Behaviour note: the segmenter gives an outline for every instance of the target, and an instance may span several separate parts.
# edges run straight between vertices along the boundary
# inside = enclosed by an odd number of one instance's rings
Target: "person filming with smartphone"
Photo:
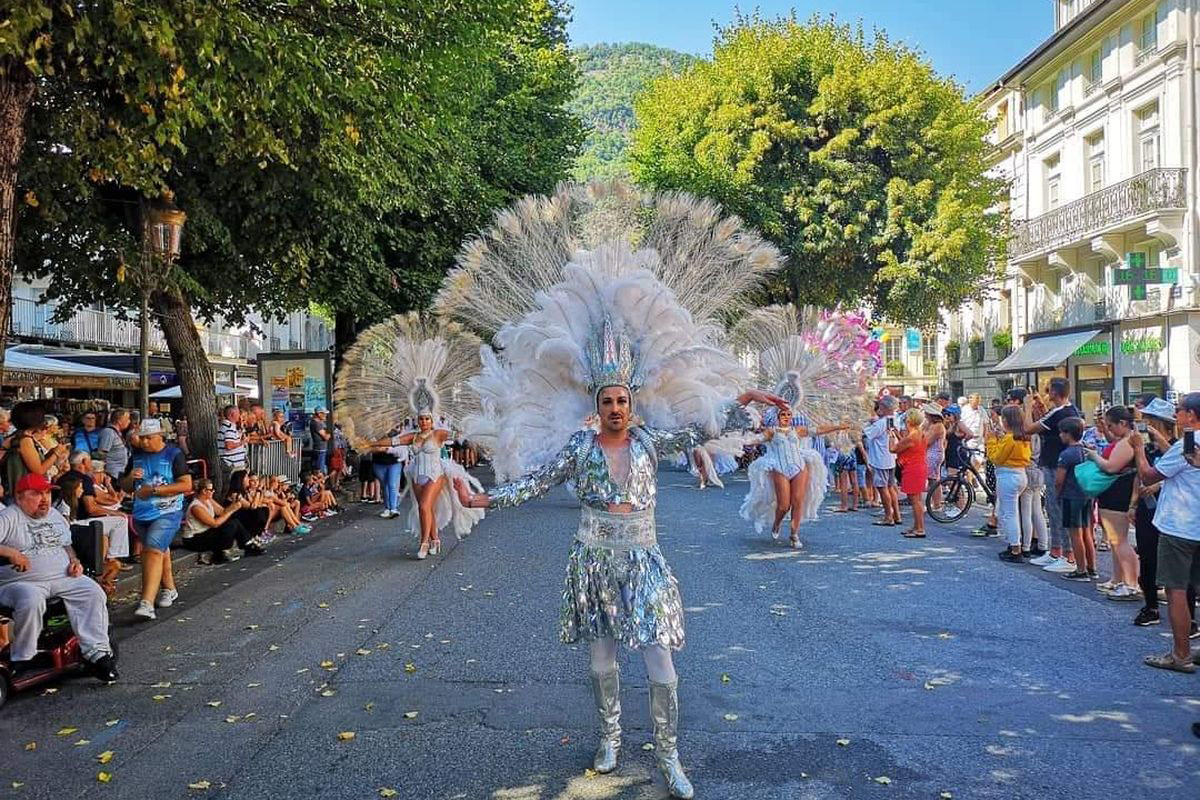
[[[1173,444],[1152,465],[1147,457],[1142,436],[1135,430],[1128,435],[1133,448],[1139,476],[1144,486],[1162,485],[1159,491],[1153,522],[1159,533],[1157,556],[1158,581],[1166,588],[1173,647],[1169,653],[1145,657],[1148,666],[1188,673],[1195,672],[1197,658],[1190,650],[1191,610],[1188,606],[1188,588],[1200,584],[1200,462],[1195,449],[1195,432],[1200,426],[1200,392],[1192,392],[1180,398],[1176,411],[1176,420],[1184,431],[1181,440]]]

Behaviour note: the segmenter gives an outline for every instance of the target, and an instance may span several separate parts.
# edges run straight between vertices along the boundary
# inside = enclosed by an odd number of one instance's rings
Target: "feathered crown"
[[[794,410],[815,424],[837,424],[847,419],[858,420],[863,414],[862,400],[867,380],[878,371],[877,345],[871,345],[871,334],[862,315],[837,311],[819,311],[813,308],[799,309],[789,305],[761,308],[744,317],[731,333],[735,348],[755,361],[757,381],[762,388],[772,390],[788,402]]]
[[[347,434],[356,445],[388,436],[404,417],[444,414],[456,422],[479,411],[477,394],[469,390],[468,381],[480,371],[480,340],[457,324],[412,313],[393,317],[362,332],[344,355],[337,377],[334,394]]]
[[[623,331],[619,330],[610,316],[606,314],[589,341],[586,354],[589,378],[589,388],[592,395],[596,395],[604,388],[612,386],[623,386],[632,394],[640,388],[644,381],[637,347]]]

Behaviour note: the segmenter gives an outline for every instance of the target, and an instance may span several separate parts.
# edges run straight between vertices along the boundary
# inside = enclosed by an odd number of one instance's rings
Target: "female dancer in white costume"
[[[466,381],[478,374],[480,340],[455,323],[427,320],[414,313],[398,316],[364,331],[347,351],[337,377],[334,398],[348,434],[355,443],[385,439],[392,445],[411,446],[405,494],[412,494],[407,527],[419,536],[418,560],[441,551],[440,531],[450,525],[461,539],[484,517],[481,510],[465,508],[449,488],[452,480],[461,479],[482,488],[457,462],[441,456],[444,443],[453,434],[447,429],[433,426],[439,415],[451,420],[479,412],[476,394],[464,390]],[[405,416],[417,419],[417,430],[386,437]]]
[[[829,487],[826,459],[812,446],[813,438],[851,428],[850,420],[860,417],[866,378],[878,371],[877,358],[866,349],[871,338],[863,317],[836,312],[798,311],[792,305],[761,308],[745,317],[732,333],[735,344],[757,358],[759,385],[772,386],[790,407],[766,418],[766,454],[749,465],[750,488],[739,512],[760,534],[769,529],[773,538],[778,539],[783,519],[790,514],[790,543],[793,549],[800,549],[799,529],[803,523],[815,521]]]
[[[496,351],[482,351],[483,373],[471,385],[479,392],[484,414],[464,425],[471,440],[490,436],[498,478],[510,482],[482,494],[456,482],[461,502],[472,507],[509,507],[541,496],[570,479],[583,509],[568,558],[560,624],[562,641],[589,643],[592,690],[602,734],[592,767],[603,774],[616,769],[621,743],[619,678],[616,657],[619,644],[641,651],[647,670],[657,766],[673,798],[691,798],[694,790],[680,763],[677,747],[679,700],[672,651],[684,646],[683,609],[679,588],[656,541],[657,462],[750,423],[742,404],[782,401],[761,391],[741,391],[748,376],[739,361],[719,347],[715,323],[728,309],[738,307],[780,263],[777,251],[732,219],[722,218],[714,205],[677,194],[649,195],[618,184],[594,184],[586,187],[566,186],[551,198],[529,198],[498,217],[496,227],[467,247],[438,304],[444,313],[467,324],[495,326]],[[579,429],[579,420],[589,413],[599,414],[599,430]]]

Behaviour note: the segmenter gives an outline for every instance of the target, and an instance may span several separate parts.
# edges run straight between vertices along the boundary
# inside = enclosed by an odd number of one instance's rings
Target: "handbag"
[[[1111,487],[1121,475],[1105,473],[1094,461],[1085,461],[1075,466],[1074,471],[1075,478],[1082,491],[1089,497],[1093,498],[1097,497]]]

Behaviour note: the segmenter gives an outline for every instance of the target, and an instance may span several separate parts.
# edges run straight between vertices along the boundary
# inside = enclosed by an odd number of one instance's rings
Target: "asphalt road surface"
[[[109,688],[82,678],[13,698],[0,712],[0,796],[19,798],[476,798],[496,800],[625,799],[663,796],[654,774],[641,658],[622,654],[626,739],[620,770],[609,777],[587,774],[595,742],[585,649],[558,643],[557,618],[565,556],[578,511],[563,489],[540,502],[490,516],[472,536],[425,561],[412,560],[415,544],[397,525],[361,511],[323,523],[309,540],[275,546],[267,557],[185,572],[180,602],[153,623],[134,625],[127,607],[113,615],[123,681]],[[1139,629],[1130,624],[1138,605],[1105,600],[1095,589],[995,558],[1001,543],[932,524],[927,541],[903,540],[894,529],[870,527],[868,514],[829,514],[803,531],[808,546],[798,553],[757,536],[737,517],[744,477],[701,493],[684,472],[663,471],[659,510],[660,541],[681,583],[687,608],[688,645],[675,659],[681,678],[681,755],[701,798],[1196,798],[1200,796],[1200,744],[1189,728],[1200,716],[1200,678],[1141,667],[1142,655],[1167,649],[1166,627]]]

